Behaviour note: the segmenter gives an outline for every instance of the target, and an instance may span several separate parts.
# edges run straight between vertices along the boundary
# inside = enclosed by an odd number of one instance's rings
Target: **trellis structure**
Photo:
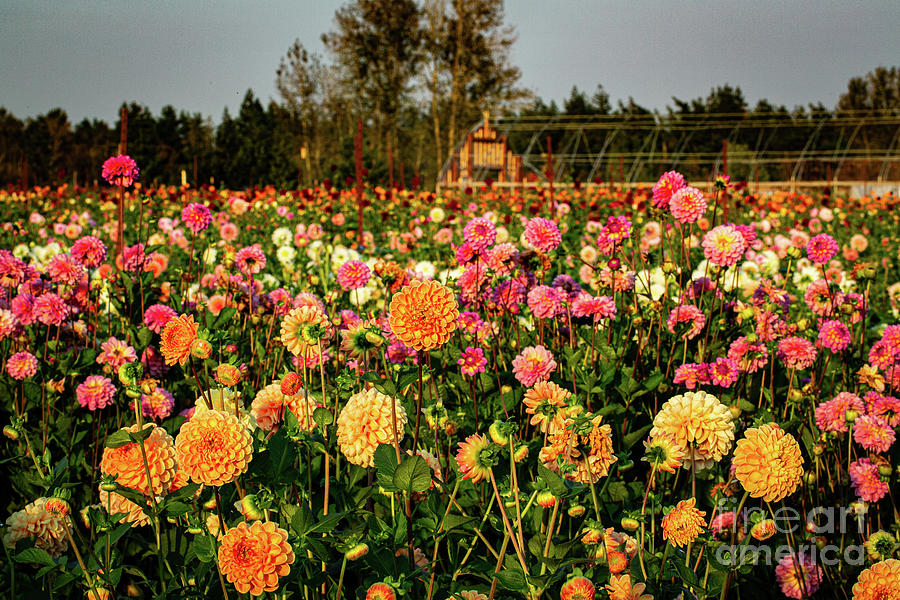
[[[794,184],[817,182],[826,185],[840,181],[895,182],[900,180],[900,110],[793,114],[781,112],[764,113],[642,114],[536,117],[501,117],[492,122],[487,118],[475,125],[460,141],[446,161],[438,180],[440,186],[471,185],[492,180],[510,185],[531,182],[614,182],[624,185],[655,181],[664,170],[679,170],[695,181],[709,181],[721,172],[749,182],[779,181]]]

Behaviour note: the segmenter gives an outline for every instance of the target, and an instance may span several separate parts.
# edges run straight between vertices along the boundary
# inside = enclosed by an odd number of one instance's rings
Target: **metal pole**
[[[124,187],[120,184],[118,188],[117,205],[117,252],[122,260],[122,268],[125,269],[124,242]],[[127,154],[127,120],[128,116],[127,109],[124,105],[120,112],[120,131],[119,154]]]
[[[551,216],[555,215],[554,196],[553,192],[554,176],[551,136],[546,136],[548,165],[547,170],[547,175],[549,183],[549,195]]]

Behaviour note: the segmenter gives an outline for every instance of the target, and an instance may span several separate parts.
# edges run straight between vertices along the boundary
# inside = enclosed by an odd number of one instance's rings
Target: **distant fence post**
[[[555,214],[554,195],[553,191],[554,183],[554,171],[553,167],[552,144],[551,137],[547,136],[546,140],[547,148],[547,158],[548,160],[547,173],[549,184],[549,199],[551,216]]]
[[[356,192],[358,207],[358,221],[357,242],[360,249],[363,245],[363,195],[362,172],[362,143],[363,129],[362,120],[359,118],[357,132],[354,142],[355,162],[356,188]]]

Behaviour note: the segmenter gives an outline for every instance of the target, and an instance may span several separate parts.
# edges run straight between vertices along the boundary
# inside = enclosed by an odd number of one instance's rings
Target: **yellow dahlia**
[[[608,475],[609,467],[618,460],[612,451],[611,428],[609,424],[601,425],[602,415],[595,415],[590,422],[592,427],[587,435],[577,434],[572,430],[575,425],[574,419],[567,419],[564,428],[550,435],[547,440],[547,445],[540,450],[539,458],[544,465],[551,470],[564,476],[568,479],[582,483],[597,482],[600,478]],[[586,456],[582,449],[588,451]],[[560,468],[560,461],[564,466]]]
[[[895,600],[900,599],[900,560],[890,559],[875,564],[861,573],[856,584],[852,587],[853,600]]]
[[[632,584],[630,574],[622,575],[611,575],[610,582],[605,587],[609,594],[610,600],[653,600],[653,596],[649,594],[643,594],[646,587],[643,583]]]
[[[175,450],[171,436],[161,427],[151,424],[145,424],[144,428],[152,428],[152,433],[142,442],[148,469],[145,469],[144,458],[139,444],[131,442],[116,448],[104,448],[100,467],[103,474],[114,477],[116,482],[125,487],[137,490],[147,496],[152,493],[157,496],[167,493],[172,482],[175,478],[176,466]],[[139,428],[137,424],[124,429],[132,434],[139,433]],[[150,482],[148,483],[147,470],[149,470]]]
[[[279,586],[279,578],[289,574],[291,565],[294,561],[294,556],[291,546],[287,541],[288,533],[272,522],[264,523],[257,521],[249,526],[244,522],[226,531],[222,538],[218,556],[221,571],[240,593],[249,593],[254,596],[277,590]]]
[[[488,600],[488,596],[476,590],[463,590],[453,594],[446,599],[448,600]]]
[[[33,502],[25,506],[25,508],[14,513],[6,520],[6,530],[3,536],[3,542],[6,547],[12,549],[20,539],[34,537],[34,546],[45,550],[54,558],[60,556],[65,550],[68,544],[65,530],[67,517],[61,517],[46,508],[47,497],[39,497]]]
[[[161,334],[161,343],[160,350],[167,365],[173,365],[177,363],[184,365],[190,356],[192,343],[197,339],[199,324],[195,322],[192,315],[181,315],[168,321]]]
[[[234,415],[215,411],[206,411],[183,424],[175,440],[176,459],[179,465],[194,482],[209,485],[220,485],[227,484],[246,471],[253,452],[251,436],[247,429]]]
[[[280,332],[280,339],[289,352],[296,356],[304,356],[309,352],[317,353],[320,338],[324,346],[332,333],[332,326],[326,315],[318,306],[305,305],[293,309],[285,316],[282,322]]]
[[[554,383],[548,382],[538,382],[525,392],[523,402],[526,407],[526,413],[531,415],[530,424],[539,426],[541,433],[553,433],[563,427],[566,415],[567,401],[571,396],[570,392]]]
[[[684,468],[707,469],[728,453],[732,446],[734,438],[734,426],[729,408],[712,395],[702,391],[690,392],[670,398],[663,406],[654,419],[650,435],[654,437],[664,434],[670,435],[675,442],[685,450]]]
[[[131,527],[140,527],[150,525],[150,518],[143,510],[141,506],[115,492],[107,492],[101,489],[99,493],[100,504],[103,509],[108,511],[109,515],[115,515],[121,513],[125,513],[122,522],[131,523]]]
[[[691,498],[679,502],[668,514],[664,516],[661,523],[664,539],[669,540],[675,545],[681,547],[691,542],[703,532],[705,513],[695,508],[696,498]]]
[[[803,460],[799,445],[796,440],[773,423],[767,423],[758,428],[751,428],[746,431],[743,438],[737,442],[733,460],[736,477],[753,498],[762,498],[768,502],[776,502],[790,495],[797,488],[803,474]]]
[[[241,422],[247,429],[252,431],[257,425],[256,421],[253,415],[245,410],[240,394],[233,390],[226,388],[214,388],[203,393],[195,399],[195,408],[192,419],[205,413],[210,410],[207,405],[207,399],[212,403],[212,410],[237,416]]]
[[[675,442],[673,437],[669,434],[663,433],[654,437],[650,437],[644,441],[645,449],[645,455],[641,460],[645,461],[656,467],[657,469],[672,473],[683,464],[684,452],[683,448]]]
[[[406,346],[423,351],[429,351],[441,346],[448,341],[451,335],[457,328],[459,316],[457,303],[453,293],[447,288],[437,281],[424,281],[416,280],[405,286],[393,296],[389,309],[389,324],[394,335]]]
[[[260,428],[269,432],[283,420],[284,410],[289,410],[294,413],[301,429],[307,431],[313,430],[316,426],[312,416],[317,404],[312,397],[307,397],[306,391],[302,388],[298,388],[295,394],[291,395],[284,394],[280,380],[276,380],[258,391],[251,405],[251,414]]]
[[[353,394],[341,411],[337,421],[337,436],[340,449],[349,462],[364,467],[373,467],[373,456],[378,444],[394,444],[394,428],[392,410],[392,399],[373,388]],[[404,436],[404,428],[407,422],[406,412],[401,402],[396,400],[396,429],[399,442]]]

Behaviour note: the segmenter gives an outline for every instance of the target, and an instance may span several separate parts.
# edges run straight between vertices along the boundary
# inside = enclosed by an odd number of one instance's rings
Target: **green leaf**
[[[192,509],[189,505],[184,503],[175,501],[167,504],[166,511],[167,515],[171,517],[178,517],[188,513]]]
[[[55,566],[55,563],[47,551],[40,548],[33,547],[20,551],[14,558],[15,562],[26,563],[35,563],[47,566]]]
[[[520,566],[515,567],[502,570],[497,576],[498,581],[501,586],[507,590],[519,592],[525,594],[529,591],[526,578]]]
[[[205,535],[198,535],[194,538],[193,547],[194,551],[198,558],[202,562],[210,562],[214,559],[215,553],[211,539]]]
[[[626,412],[626,408],[622,405],[617,403],[612,403],[614,404],[609,404],[597,410],[596,413],[605,417],[610,416],[621,414]]]
[[[324,429],[329,425],[333,423],[333,415],[329,410],[323,407],[317,407],[313,413],[313,419],[320,429]]]
[[[399,490],[394,483],[394,475],[397,468],[396,452],[393,446],[385,444],[379,444],[374,454],[373,459],[379,484],[386,492],[391,492]]]
[[[403,461],[397,468],[393,475],[393,482],[396,487],[407,492],[423,492],[429,489],[431,482],[431,472],[426,461],[420,456],[412,456]]]
[[[237,312],[236,307],[224,307],[216,317],[210,330],[216,330],[221,329],[227,326]]]
[[[330,533],[347,513],[345,512],[341,512],[339,513],[334,513],[323,517],[306,530],[305,534],[316,533]]]
[[[660,369],[655,369],[644,379],[643,384],[646,389],[651,390],[655,390],[659,385],[666,378]]]
[[[137,333],[137,338],[138,342],[141,347],[146,347],[150,345],[152,338],[152,332],[148,327],[144,327],[139,329]]]
[[[698,597],[705,595],[705,591],[701,586],[696,574],[680,560],[674,560],[673,562],[681,578],[691,589]]]
[[[623,444],[626,449],[630,448],[645,436],[647,432],[651,429],[652,425],[647,425],[636,431],[630,433],[626,435],[623,439]]]

